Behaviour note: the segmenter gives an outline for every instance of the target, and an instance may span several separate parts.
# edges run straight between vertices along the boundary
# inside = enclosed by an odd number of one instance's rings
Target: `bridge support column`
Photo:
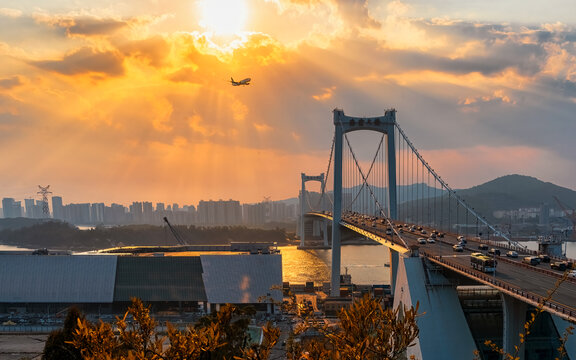
[[[390,277],[391,293],[395,295],[396,283],[396,278],[398,271],[399,253],[391,248],[389,248],[390,258]]]
[[[438,272],[429,270],[424,264],[423,259],[417,256],[409,257],[401,254],[398,258],[396,285],[394,296],[394,308],[401,306],[414,306],[418,303],[420,316],[417,321],[420,333],[415,345],[407,349],[407,358],[413,355],[418,359],[425,360],[464,359],[470,359],[476,349],[475,343],[460,304],[455,286],[450,285],[449,281]]]
[[[300,222],[298,228],[300,239],[300,246],[303,247],[305,246],[305,235],[306,231],[305,222],[305,216],[304,216],[309,209],[306,205],[305,199],[306,195],[306,189],[305,184],[309,181],[317,181],[321,183],[322,192],[325,188],[324,172],[318,176],[309,176],[304,173],[301,173],[301,180],[300,203]],[[312,225],[312,229],[313,235],[318,235],[319,229],[318,225],[313,221]],[[324,196],[322,196],[321,202],[322,209],[320,210],[324,211],[325,201]]]
[[[322,221],[323,227],[322,226],[323,238],[323,245],[327,247],[329,246],[328,239],[328,222],[326,219]]]
[[[524,325],[526,322],[526,314],[528,306],[525,302],[502,293],[503,307],[503,343],[502,347],[504,351],[510,354],[515,354],[515,346],[519,346],[518,358],[522,360],[525,358],[524,344],[520,342],[520,338],[519,334],[524,332]]]
[[[305,191],[306,193],[304,177],[306,175],[303,173],[301,174],[302,180],[302,185],[300,195],[300,221],[299,226],[300,246],[304,248],[305,242],[305,219],[304,214],[306,213],[305,208]]]
[[[334,161],[333,207],[332,242],[331,281],[331,296],[340,297],[340,281],[341,259],[341,229],[340,225],[342,206],[342,177],[343,139],[343,128],[338,123],[336,112],[334,114],[335,118],[334,120],[335,124]]]
[[[312,231],[312,235],[315,237],[319,237],[321,234],[321,227],[320,229],[321,223],[323,221],[319,221],[315,220],[313,222]]]

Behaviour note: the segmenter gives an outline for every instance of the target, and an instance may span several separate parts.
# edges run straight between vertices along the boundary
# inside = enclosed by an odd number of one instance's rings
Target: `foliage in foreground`
[[[79,319],[83,320],[84,317],[76,307],[73,307],[69,309],[62,329],[56,330],[51,332],[45,344],[42,360],[71,360],[80,359],[81,357],[80,351],[69,342],[73,339],[75,330]]]
[[[297,334],[313,330],[319,335],[304,344],[289,340],[288,359],[299,359],[298,355],[303,353],[305,359],[350,359],[379,360],[398,359],[405,353],[408,347],[413,346],[419,332],[416,320],[418,313],[418,304],[413,308],[384,309],[380,300],[365,296],[350,307],[339,312],[340,325],[336,327],[321,325],[313,318],[308,318],[306,322],[301,328],[296,330]]]
[[[280,330],[268,323],[263,327],[263,341],[260,345],[250,344],[247,332],[249,317],[233,305],[223,306],[220,311],[203,318],[194,326],[182,331],[168,324],[167,335],[161,336],[157,331],[157,323],[150,315],[149,308],[137,299],[133,299],[123,318],[117,318],[115,325],[102,322],[94,324],[77,314],[73,317],[75,325],[68,324],[65,344],[75,351],[68,359],[121,359],[131,360],[150,359],[191,360],[195,359],[260,360],[268,359],[280,336]],[[311,316],[305,316],[303,325],[290,334],[287,348],[282,358],[297,359],[398,359],[414,341],[418,335],[418,328],[416,324],[417,308],[397,310],[383,309],[379,300],[366,297],[339,313],[340,326],[335,328],[320,324]],[[295,336],[311,331],[315,334],[312,341],[294,342]],[[62,347],[62,341],[55,345],[46,343],[44,360],[59,359],[59,357],[49,357],[53,346]]]
[[[196,325],[181,331],[169,324],[166,336],[162,336],[156,332],[157,322],[150,316],[149,308],[136,298],[132,302],[123,318],[117,318],[115,329],[111,324],[101,322],[94,324],[84,319],[79,319],[71,344],[80,351],[81,355],[80,359],[92,360],[109,359],[124,359],[128,360],[151,359],[168,359],[172,360],[197,359],[262,359],[276,343],[279,333],[268,324],[264,329],[267,339],[260,345],[251,345],[248,338],[247,328],[249,321],[238,308],[230,305],[222,307],[218,313],[204,318]]]

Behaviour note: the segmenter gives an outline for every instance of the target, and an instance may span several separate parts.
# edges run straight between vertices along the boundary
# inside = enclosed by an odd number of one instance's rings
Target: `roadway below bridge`
[[[368,233],[372,234],[371,238],[397,251],[406,252],[406,247],[418,246],[418,251],[431,261],[445,268],[458,273],[479,282],[492,286],[503,292],[535,306],[547,299],[551,290],[555,291],[545,304],[546,310],[554,313],[561,317],[571,321],[576,321],[576,277],[570,277],[562,271],[552,269],[548,263],[541,263],[537,265],[530,265],[523,262],[524,257],[535,255],[533,251],[516,248],[518,258],[512,258],[505,255],[511,248],[505,244],[497,247],[494,242],[490,242],[490,247],[486,248],[488,241],[468,237],[462,251],[455,251],[454,246],[459,243],[458,234],[449,233],[437,235],[433,242],[429,239],[434,229],[416,227],[412,229],[410,224],[389,223],[381,218],[369,217],[365,215],[355,214],[342,217],[342,225],[364,234]],[[497,265],[495,273],[486,273],[472,268],[470,259],[473,252],[482,252],[496,260]],[[498,249],[501,255],[490,254],[491,249]],[[331,219],[330,214],[317,214],[326,218]],[[559,259],[551,259],[552,263]]]

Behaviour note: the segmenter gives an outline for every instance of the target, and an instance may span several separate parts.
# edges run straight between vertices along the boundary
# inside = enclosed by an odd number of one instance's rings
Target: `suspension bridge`
[[[310,237],[321,237],[321,247],[331,247],[331,296],[338,297],[340,293],[341,239],[342,231],[353,232],[390,248],[391,289],[394,295],[394,306],[419,304],[423,316],[419,320],[420,336],[417,345],[409,351],[419,359],[466,359],[480,347],[475,340],[459,300],[456,288],[461,284],[482,285],[499,293],[503,310],[501,347],[510,353],[514,351],[530,310],[539,307],[548,315],[558,335],[571,323],[576,322],[576,280],[565,272],[526,263],[525,257],[539,255],[513,239],[505,230],[493,225],[453,190],[423,157],[396,121],[396,109],[386,110],[383,116],[371,117],[356,117],[345,115],[344,110],[334,109],[333,114],[334,136],[326,171],[318,175],[302,174],[299,233],[301,241],[300,246],[305,248]],[[352,145],[352,132],[369,131],[377,136],[376,151],[367,160],[359,156]],[[312,199],[305,187],[308,181],[320,182],[320,195]],[[552,260],[573,262],[551,247],[548,251]],[[572,359],[576,359],[576,340],[573,336],[566,344]],[[451,344],[440,349],[436,346],[448,340]],[[524,351],[520,354],[522,359],[530,357]],[[329,242],[329,227],[331,223],[331,242]],[[364,141],[360,147],[364,148],[369,145]]]

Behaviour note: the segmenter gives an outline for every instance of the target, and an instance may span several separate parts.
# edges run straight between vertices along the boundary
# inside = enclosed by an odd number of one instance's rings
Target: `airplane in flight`
[[[234,81],[233,77],[232,79],[231,77],[231,82],[232,86],[233,86],[249,85],[252,78],[246,78],[240,81]]]

